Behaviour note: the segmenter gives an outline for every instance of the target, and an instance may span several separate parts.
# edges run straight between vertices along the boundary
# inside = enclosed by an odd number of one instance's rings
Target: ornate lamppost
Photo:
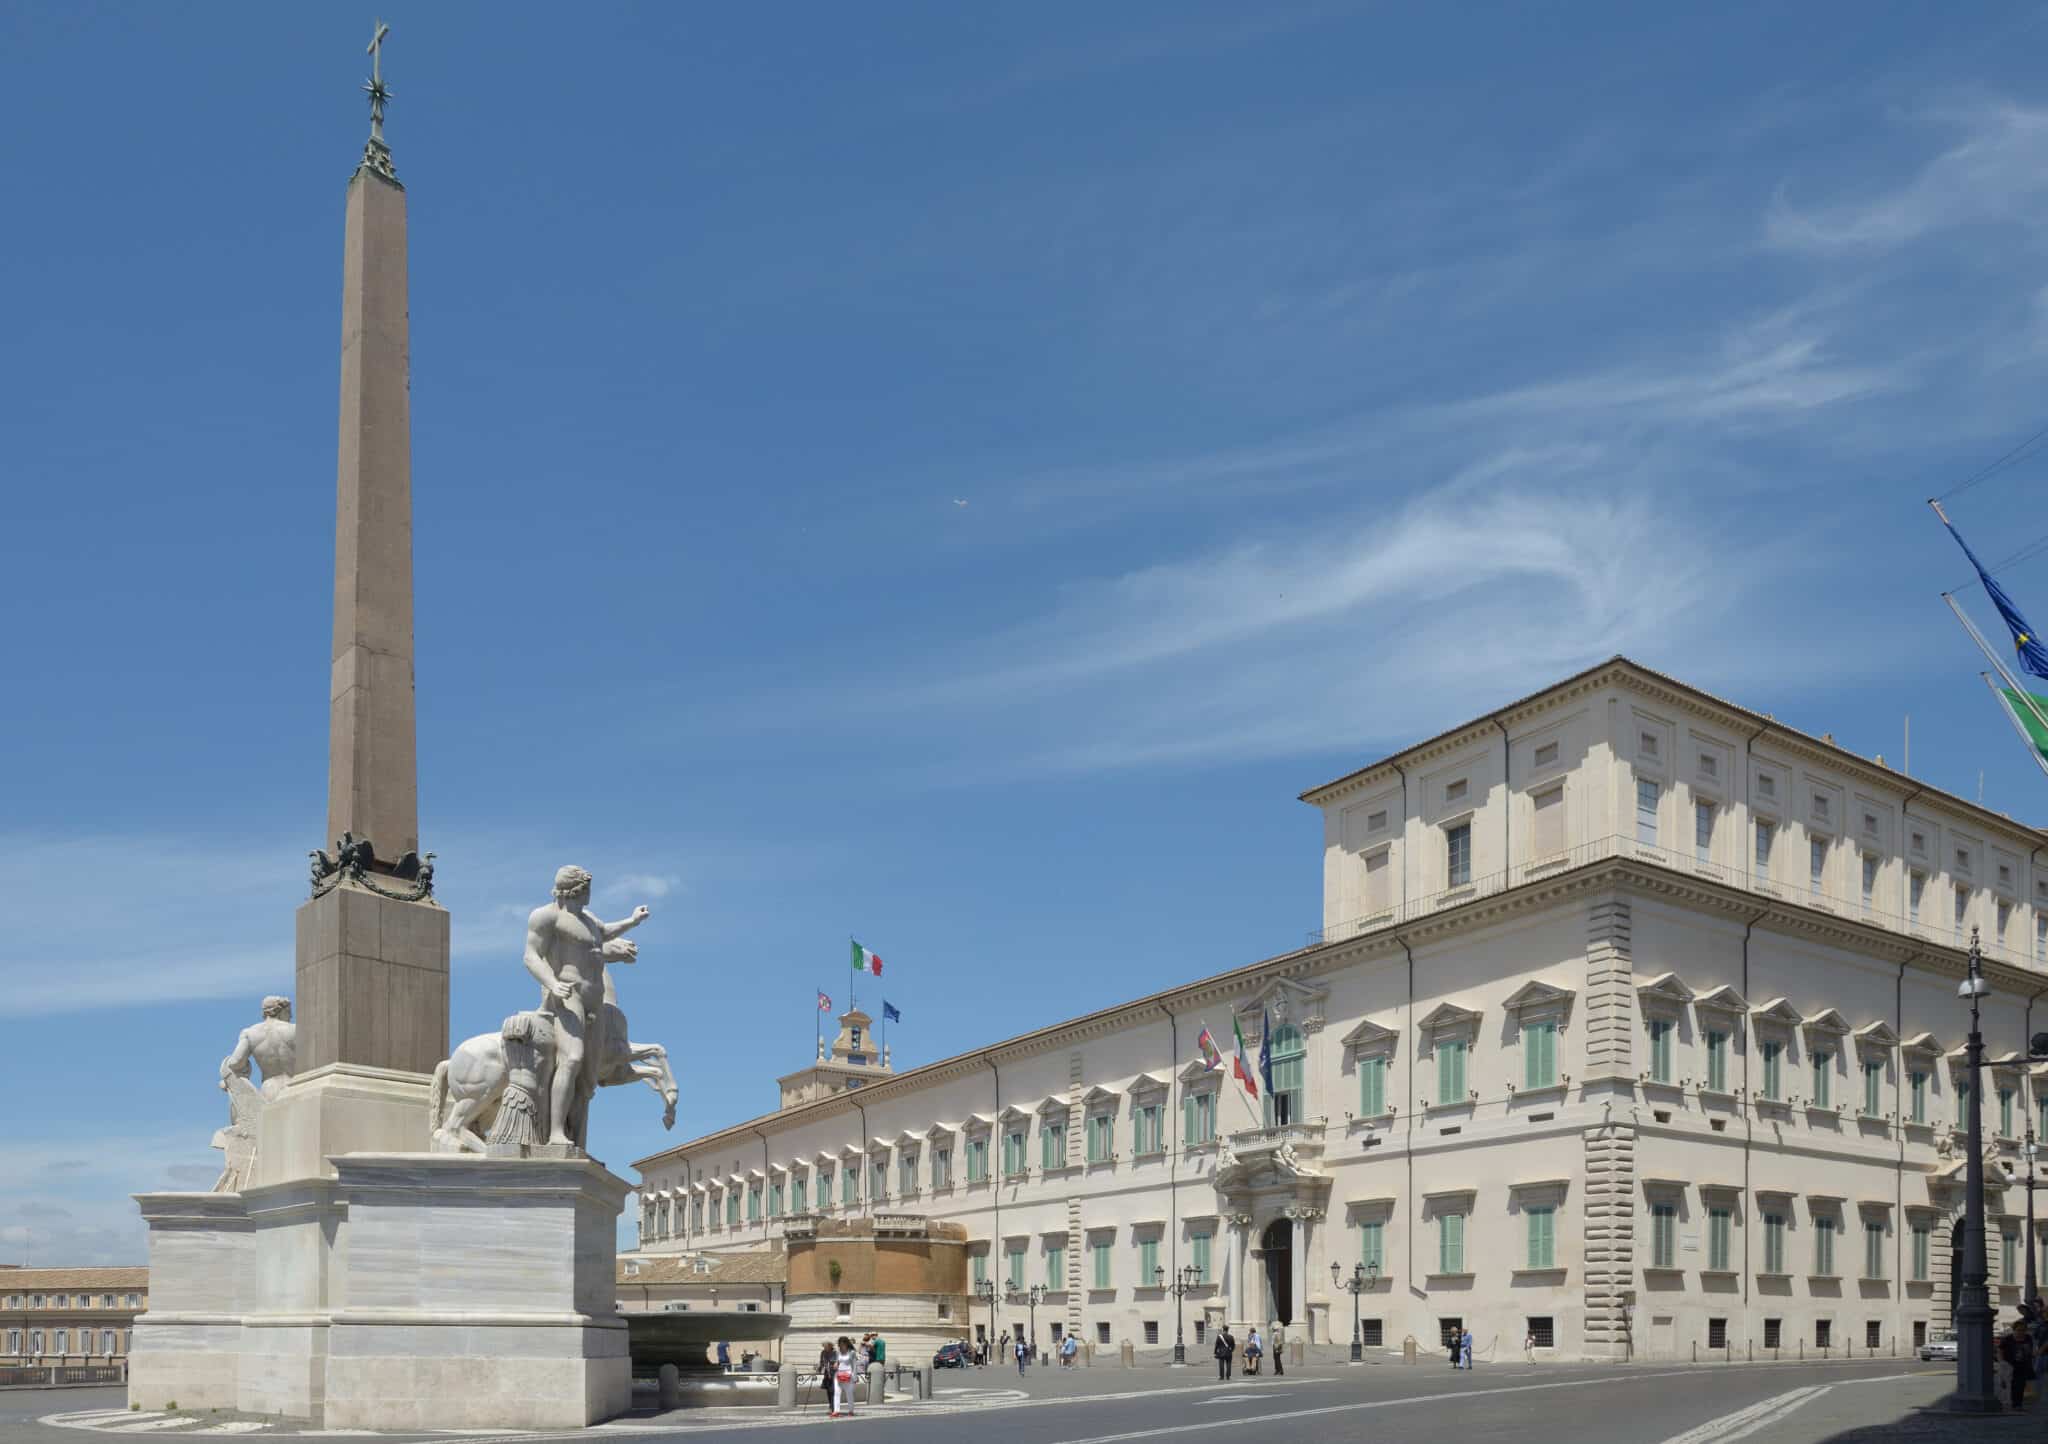
[[[1349,1276],[1343,1277],[1340,1263],[1333,1261],[1330,1266],[1333,1284],[1352,1294],[1354,1301],[1354,1331],[1349,1360],[1350,1364],[1362,1364],[1362,1337],[1359,1310],[1359,1295],[1376,1285],[1379,1266],[1377,1262],[1355,1264]]]
[[[1176,1334],[1172,1358],[1172,1367],[1186,1366],[1184,1332],[1184,1296],[1202,1287],[1200,1267],[1192,1263],[1179,1268],[1173,1284],[1164,1286],[1176,1299]],[[1155,1265],[1155,1284],[1163,1285],[1166,1270]]]
[[[996,1333],[995,1305],[999,1290],[993,1280],[985,1277],[975,1281],[974,1287],[976,1296],[988,1304],[989,1312],[989,1320],[986,1338],[988,1348],[992,1354]]]
[[[2038,1149],[2033,1130],[2030,1125],[2018,1153],[2025,1170],[2024,1185],[2027,1195],[2026,1257],[2025,1266],[2025,1299],[2029,1306],[2037,1296],[2036,1257],[2039,1246],[2035,1236],[2034,1193],[2037,1185],[2036,1172]]]
[[[1980,1018],[1980,1000],[1991,991],[1982,975],[1982,961],[1977,928],[1973,927],[1967,961],[1967,975],[1957,993],[1970,1001],[1971,1026],[1967,1041],[1965,1069],[1968,1080],[1966,1190],[1961,1279],[1955,1316],[1958,1348],[1956,1387],[1949,1401],[1952,1410],[1965,1413],[1989,1413],[2000,1409],[1993,1387],[1993,1313],[1988,1294],[1988,1268],[1985,1232],[1984,1165],[1982,1153],[1982,1078],[1984,1050]]]
[[[1022,1300],[1027,1303],[1029,1311],[1029,1340],[1027,1357],[1036,1356],[1035,1306],[1044,1297],[1045,1289],[1043,1285],[1032,1285],[1027,1289],[1015,1286],[1009,1287],[1004,1295],[1006,1302],[1014,1303]]]

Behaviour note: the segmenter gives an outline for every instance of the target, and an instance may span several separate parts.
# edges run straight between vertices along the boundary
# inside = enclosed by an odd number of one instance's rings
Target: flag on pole
[[[1206,1071],[1216,1071],[1222,1068],[1224,1062],[1220,1049],[1209,1028],[1204,1023],[1197,1041],[1203,1066]]]
[[[1258,1085],[1249,1065],[1246,1046],[1239,1020],[1233,1017],[1233,1027],[1236,1047],[1232,1070],[1235,1077],[1242,1082],[1252,1097],[1258,1097]]]
[[[882,1006],[884,1022],[901,1022],[901,1014],[899,1010],[885,999]]]
[[[1259,1070],[1260,1078],[1269,1096],[1273,1093],[1271,1043],[1272,1030],[1269,1017],[1266,1010],[1262,1009],[1262,1038],[1259,1056]]]
[[[2015,730],[2033,751],[2038,765],[2048,773],[2048,697],[1997,685],[1989,674],[1980,674],[1999,700]]]
[[[820,990],[817,994],[817,1010],[821,1013],[829,1013],[832,1009],[832,1003],[830,997]]]
[[[1949,520],[1937,501],[1930,503],[1975,570],[1987,595],[2012,634],[2018,666],[2035,675],[2048,678],[2048,648],[2039,639],[2040,635],[2031,628],[2003,588],[1992,578]]]
[[[856,941],[851,941],[851,964],[853,972],[871,974],[878,977],[882,974],[884,960]]]

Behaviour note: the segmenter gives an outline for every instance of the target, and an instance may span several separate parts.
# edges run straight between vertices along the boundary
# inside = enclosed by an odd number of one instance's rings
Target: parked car
[[[965,1344],[954,1342],[943,1345],[933,1357],[932,1365],[935,1369],[942,1368],[964,1368],[969,1366],[973,1360]]]
[[[1953,1361],[1957,1359],[1958,1348],[1955,1334],[1948,1332],[1934,1333],[1919,1347],[1918,1354],[1921,1361]]]

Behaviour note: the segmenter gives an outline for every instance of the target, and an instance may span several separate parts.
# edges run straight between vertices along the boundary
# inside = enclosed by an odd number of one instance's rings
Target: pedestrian
[[[1020,1334],[1015,1340],[1014,1349],[1017,1367],[1020,1378],[1026,1374],[1029,1360],[1029,1345],[1025,1337]]]
[[[2031,1337],[2022,1321],[2015,1319],[2007,1336],[2010,1343],[2012,1368],[2009,1398],[2011,1408],[2016,1411],[2023,1408],[2027,1382],[2034,1370],[2034,1356]]]
[[[1250,1327],[1244,1348],[1245,1354],[1247,1376],[1256,1376],[1259,1372],[1264,1350],[1263,1342],[1255,1324]]]
[[[829,1405],[833,1400],[834,1382],[833,1377],[836,1371],[836,1349],[832,1340],[828,1338],[822,1343],[818,1366],[818,1385]]]
[[[1213,1349],[1217,1364],[1219,1381],[1226,1382],[1231,1378],[1237,1342],[1226,1323],[1216,1337]]]
[[[729,1372],[731,1367],[729,1343],[722,1340],[717,1343],[716,1350],[717,1363],[722,1372]]]
[[[839,1336],[833,1370],[834,1385],[831,1418],[852,1417],[854,1412],[854,1397],[858,1368],[858,1357],[851,1338]]]
[[[1448,1350],[1448,1358],[1450,1366],[1455,1369],[1459,1366],[1459,1358],[1461,1346],[1461,1327],[1453,1326],[1446,1330],[1444,1337]]]
[[[1078,1345],[1076,1336],[1070,1333],[1062,1338],[1060,1347],[1061,1368],[1071,1368],[1078,1351]]]
[[[1532,1329],[1525,1333],[1524,1349],[1525,1361],[1533,1362],[1536,1340]]]
[[[1472,1368],[1472,1357],[1473,1339],[1468,1327],[1461,1331],[1460,1343],[1461,1367],[1468,1371]]]
[[[885,1368],[887,1353],[886,1342],[880,1334],[876,1332],[870,1336],[871,1340],[869,1350],[871,1365],[886,1372]]]

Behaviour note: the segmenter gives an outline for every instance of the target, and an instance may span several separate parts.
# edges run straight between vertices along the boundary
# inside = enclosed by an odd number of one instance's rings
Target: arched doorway
[[[1292,1257],[1293,1227],[1291,1220],[1280,1218],[1269,1224],[1261,1236],[1261,1248],[1266,1277],[1271,1318],[1283,1325],[1290,1325],[1294,1322],[1292,1293],[1293,1265]]]

